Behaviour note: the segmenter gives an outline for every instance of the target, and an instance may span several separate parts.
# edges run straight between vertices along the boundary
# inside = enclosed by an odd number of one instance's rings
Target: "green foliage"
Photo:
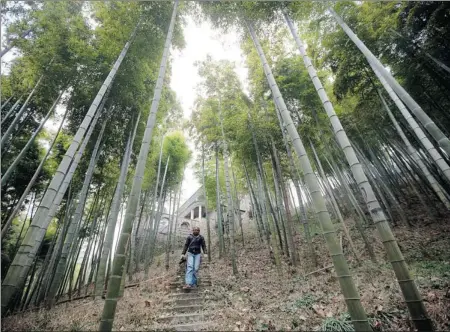
[[[161,169],[158,193],[161,191],[162,179],[167,162],[168,157],[170,156],[167,173],[165,186],[164,187],[165,192],[175,189],[180,182],[182,178],[185,167],[191,157],[191,152],[188,147],[184,135],[181,131],[174,131],[164,136],[162,156],[161,159]],[[144,177],[144,182],[142,190],[144,191],[156,184],[157,173],[158,169],[160,149],[160,138],[158,137],[152,140],[152,144],[146,166],[146,171]],[[130,184],[132,180],[130,176],[128,180]],[[133,174],[135,170],[130,170],[131,174]]]
[[[70,326],[70,327],[69,331],[74,332],[79,332],[84,331],[84,324],[77,320],[73,320]]]
[[[217,195],[216,184],[216,179],[215,158],[210,159],[205,161],[205,181],[207,200],[208,207],[212,210],[215,210],[216,204]],[[223,165],[223,159],[220,159],[219,161],[219,181],[221,193],[221,197],[224,197],[225,191],[225,180],[223,167],[220,167],[220,165]],[[196,177],[201,184],[202,182],[202,174],[201,161],[195,164],[195,173]]]
[[[431,276],[437,276],[445,278],[450,278],[450,265],[448,262],[442,261],[424,261],[416,264],[415,265],[415,269],[417,270],[417,274],[428,277]]]
[[[42,148],[36,140],[31,146],[25,155],[17,165],[11,176],[6,183],[1,189],[2,201],[1,200],[2,219],[2,223],[6,221],[7,217],[11,211],[10,209],[14,208],[14,202],[17,202],[25,190],[40,162],[40,156],[44,153]],[[12,163],[17,155],[18,155],[27,142],[29,138],[26,132],[23,132],[16,136],[6,152],[2,153],[1,171],[4,173]],[[35,185],[35,190],[43,190],[44,181],[48,179],[49,175],[49,170],[44,170],[39,176]]]
[[[350,315],[347,313],[343,313],[340,317],[336,318],[334,317],[326,318],[322,324],[320,329],[321,331],[332,332],[351,332],[355,331],[350,319]]]
[[[315,302],[316,300],[314,296],[310,294],[306,294],[306,295],[299,299],[294,302],[294,307],[299,308],[312,308],[312,306]]]
[[[167,135],[164,140],[163,145],[163,159],[162,168],[164,168],[168,156],[170,156],[168,171],[168,176],[166,180],[167,184],[167,189],[165,190],[175,189],[176,185],[181,181],[185,167],[191,156],[191,152],[188,148],[186,141],[182,132],[180,131],[176,131]]]
[[[442,110],[449,107],[448,94],[450,90],[448,82],[448,74],[428,58],[427,54],[434,56],[444,63],[450,64],[447,22],[443,18],[443,12],[449,9],[448,3],[429,3],[399,4],[390,2],[382,3],[365,3],[360,5],[341,3],[336,6],[336,10],[343,15],[346,22],[373,53],[379,57],[391,70],[404,87],[432,118],[444,128],[449,128],[449,118],[443,115]],[[335,26],[321,39],[322,56],[318,60],[321,64],[330,68],[335,76],[333,87],[337,100],[347,103],[348,111],[340,118],[349,135],[373,144],[381,138],[379,128],[385,128],[390,136],[396,137],[388,118],[382,110],[375,88],[381,86],[363,56],[340,28]],[[345,99],[353,99],[351,106]],[[442,31],[443,35],[438,36],[436,31]],[[327,22],[325,26],[329,27],[333,22]],[[415,139],[412,139],[413,144],[417,144]]]
[[[411,264],[411,271],[418,283],[422,287],[429,287],[435,289],[445,289],[448,285],[448,281],[450,277],[450,264],[446,261],[427,260],[423,261],[415,262]]]
[[[313,295],[311,294],[307,294],[298,299],[294,302],[289,304],[286,308],[287,311],[293,314],[300,312],[303,310],[308,309],[312,309],[313,305],[317,302],[318,299]],[[305,282],[304,278],[300,277],[301,278],[297,277],[297,280],[294,282]],[[295,319],[293,322],[294,325],[298,325],[298,321],[297,323]]]

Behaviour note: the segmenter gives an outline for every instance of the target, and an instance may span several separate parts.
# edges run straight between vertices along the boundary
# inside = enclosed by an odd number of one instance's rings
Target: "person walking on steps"
[[[200,227],[194,227],[191,234],[187,237],[182,253],[181,260],[187,260],[187,263],[184,289],[189,289],[197,286],[197,274],[200,266],[201,258],[201,249],[206,259],[207,255],[206,243],[204,237],[200,233]]]

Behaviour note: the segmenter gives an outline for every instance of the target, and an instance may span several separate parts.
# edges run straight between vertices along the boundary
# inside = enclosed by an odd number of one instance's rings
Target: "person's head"
[[[195,236],[199,235],[200,231],[200,228],[198,227],[193,227],[192,231]]]

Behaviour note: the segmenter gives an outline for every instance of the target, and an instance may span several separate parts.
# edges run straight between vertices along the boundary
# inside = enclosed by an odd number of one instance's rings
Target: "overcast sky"
[[[238,75],[245,87],[247,80],[247,70],[245,66],[244,59],[240,48],[237,34],[233,32],[219,34],[219,31],[214,30],[208,22],[204,22],[200,24],[196,24],[192,18],[188,17],[184,33],[186,43],[186,47],[181,51],[172,51],[172,72],[171,87],[176,93],[181,103],[185,118],[190,118],[194,101],[196,97],[195,87],[200,82],[200,78],[194,65],[195,61],[205,60],[207,55],[210,54],[214,60],[226,59],[235,62]],[[190,164],[187,167],[182,188],[182,203],[199,188],[200,184],[194,176],[193,171],[193,166],[197,154],[194,148],[193,142],[187,137],[189,145],[194,154]]]

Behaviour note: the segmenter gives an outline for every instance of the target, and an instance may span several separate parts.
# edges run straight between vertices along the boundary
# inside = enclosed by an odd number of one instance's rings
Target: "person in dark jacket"
[[[194,227],[191,234],[187,237],[182,253],[182,260],[185,259],[187,260],[187,264],[185,280],[185,284],[184,288],[188,289],[197,286],[197,274],[200,266],[201,256],[201,251],[203,250],[204,257],[207,257],[207,252],[206,245],[204,237],[200,233],[200,227]]]

